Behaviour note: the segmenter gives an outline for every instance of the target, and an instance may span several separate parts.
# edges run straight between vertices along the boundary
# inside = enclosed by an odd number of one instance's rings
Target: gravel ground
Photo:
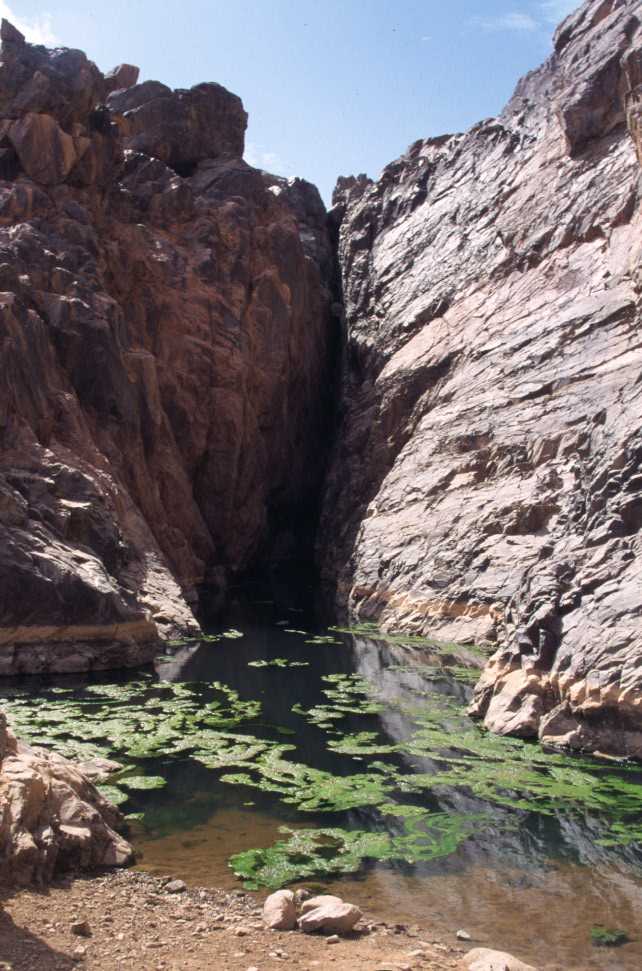
[[[407,971],[444,971],[458,967],[463,950],[435,939],[425,927],[384,924],[364,916],[352,935],[330,945],[323,936],[265,930],[261,920],[262,899],[246,893],[188,889],[169,893],[169,880],[133,871],[118,871],[99,876],[68,878],[42,891],[3,892],[0,913],[0,969],[18,971],[63,971],[86,968],[95,971],[198,971],[275,971],[291,966],[301,971]]]

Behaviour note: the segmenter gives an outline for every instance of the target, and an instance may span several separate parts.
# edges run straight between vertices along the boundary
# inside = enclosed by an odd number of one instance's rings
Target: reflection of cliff
[[[200,583],[220,595],[229,579],[268,554],[283,558],[306,549],[312,531],[327,440],[337,322],[332,312],[333,257],[323,204],[311,184],[274,178],[242,162],[246,116],[240,100],[215,83],[175,92],[155,81],[136,84],[138,69],[125,67],[106,77],[80,52],[31,46],[5,21],[0,64],[0,345],[0,673],[41,669],[76,670],[133,663],[154,655],[159,631],[196,628],[192,610]]]
[[[598,844],[608,833],[608,825],[580,808],[576,818],[564,811],[550,815],[540,815],[503,806],[472,794],[463,787],[441,786],[420,796],[421,803],[442,812],[484,817],[474,829],[474,833],[452,857],[441,860],[434,866],[441,870],[457,869],[463,865],[495,865],[500,861],[504,866],[546,871],[552,861],[564,859],[585,865],[614,867],[618,873],[628,873],[627,866],[639,867],[642,857],[634,846],[605,847]],[[471,691],[451,678],[436,678],[421,671],[431,661],[416,651],[369,638],[353,637],[353,654],[356,673],[376,687],[377,696],[391,707],[379,716],[383,730],[395,742],[407,742],[417,728],[409,711],[440,707],[440,698],[447,697],[461,706],[460,717],[464,730],[471,731],[463,715]],[[445,765],[443,761],[414,755],[401,755],[407,771],[435,774]],[[453,748],[448,752],[447,741],[443,750],[457,759],[457,729],[451,726]],[[628,879],[642,890],[637,878],[630,871]],[[476,770],[471,766],[471,783]],[[448,724],[454,726],[457,720],[449,719]],[[528,795],[517,790],[515,796]],[[478,763],[483,768],[483,758]]]
[[[343,388],[344,418],[329,477],[321,533],[321,559],[338,603],[358,619],[465,643],[473,639],[501,648],[477,697],[477,712],[493,729],[642,757],[642,438],[640,303],[642,268],[639,159],[642,46],[640,0],[587,0],[556,32],[554,52],[541,68],[524,77],[503,112],[463,133],[419,140],[375,182],[362,176],[338,181],[335,216],[341,220],[339,246],[348,328],[347,368]]]

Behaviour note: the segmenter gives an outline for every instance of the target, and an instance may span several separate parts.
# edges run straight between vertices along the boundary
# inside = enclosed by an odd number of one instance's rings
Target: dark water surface
[[[261,706],[229,731],[241,736],[294,746],[281,757],[341,778],[397,772],[387,801],[426,810],[428,844],[412,844],[403,859],[365,860],[357,872],[341,877],[321,874],[296,882],[320,884],[361,904],[380,918],[419,924],[447,938],[463,927],[477,944],[509,950],[528,960],[567,968],[642,969],[642,815],[642,776],[636,768],[551,755],[549,765],[537,747],[487,737],[469,723],[462,712],[472,689],[462,662],[480,660],[368,634],[330,634],[286,596],[278,605],[256,594],[232,607],[221,629],[234,629],[244,636],[174,647],[145,684],[152,696],[158,682],[187,683],[208,698],[216,681]],[[151,791],[131,791],[122,811],[144,813],[144,820],[131,823],[142,869],[176,876],[196,885],[241,887],[228,863],[231,856],[289,838],[278,829],[334,828],[399,837],[405,824],[365,792],[362,806],[357,792],[347,810],[304,812],[278,792],[220,778],[239,769],[211,768],[184,752],[165,752],[153,758],[122,759],[112,747],[113,757],[136,766],[136,775],[162,776],[167,785]],[[0,704],[6,703],[21,735],[59,747],[47,735],[52,700],[83,697],[88,679],[25,679],[0,687]],[[333,675],[357,675],[381,709],[375,714],[344,713],[334,720],[305,714],[330,702],[326,691],[356,682],[322,680]],[[625,930],[634,941],[618,949],[594,948],[590,929],[597,924]],[[90,680],[95,685],[124,685],[141,675],[133,673]],[[307,666],[250,666],[250,662],[278,659]],[[350,755],[330,749],[360,742],[364,754]],[[365,731],[377,748],[396,746],[395,752],[369,754]],[[316,634],[334,636],[338,643],[306,643]],[[463,827],[453,839],[448,821],[455,820]],[[436,788],[426,783],[437,772],[444,779]],[[407,777],[423,780],[418,789],[403,784]],[[436,837],[429,822],[437,820]]]

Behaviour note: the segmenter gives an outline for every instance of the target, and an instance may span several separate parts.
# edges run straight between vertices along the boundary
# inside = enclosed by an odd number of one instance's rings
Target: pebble
[[[471,941],[473,937],[465,930],[461,929],[456,932],[457,939],[467,941]]]
[[[87,937],[91,936],[91,931],[89,923],[85,920],[76,920],[70,924],[70,929],[71,933],[78,936]]]
[[[165,884],[165,892],[173,894],[186,892],[187,886],[185,882],[181,880],[177,879],[175,880],[171,880]]]
[[[326,943],[327,945],[331,945],[340,943],[340,939],[338,935],[334,934],[335,935],[331,935],[326,938]]]

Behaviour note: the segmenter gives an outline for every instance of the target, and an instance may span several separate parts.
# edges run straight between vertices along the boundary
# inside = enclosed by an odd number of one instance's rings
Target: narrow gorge
[[[534,929],[545,935],[548,892],[585,901],[585,915],[558,914],[584,934],[605,899],[610,919],[642,920],[642,70],[642,15],[636,0],[587,0],[558,27],[549,59],[520,81],[504,111],[464,132],[420,139],[374,180],[363,174],[339,177],[329,212],[313,184],[257,169],[244,160],[247,116],[240,99],[215,82],[174,90],[125,63],[105,75],[81,51],[32,45],[5,19],[0,32],[0,674],[0,724],[0,883],[47,883],[62,869],[128,864],[139,852],[148,871],[222,882],[213,832],[233,812],[223,864],[253,892],[320,875],[337,885],[371,865],[400,867],[383,898],[399,898],[416,919],[422,893],[437,910],[443,893],[456,920],[472,920],[465,882],[474,873],[485,933],[497,921],[505,947],[521,943],[517,927],[497,915],[513,905],[511,884],[491,893],[486,875],[525,868]],[[193,851],[179,836],[194,831],[208,849]],[[252,815],[251,836],[237,839],[238,820]],[[540,960],[535,940],[527,939],[525,957]],[[552,892],[548,864],[560,864]],[[566,968],[576,953],[564,938]]]

